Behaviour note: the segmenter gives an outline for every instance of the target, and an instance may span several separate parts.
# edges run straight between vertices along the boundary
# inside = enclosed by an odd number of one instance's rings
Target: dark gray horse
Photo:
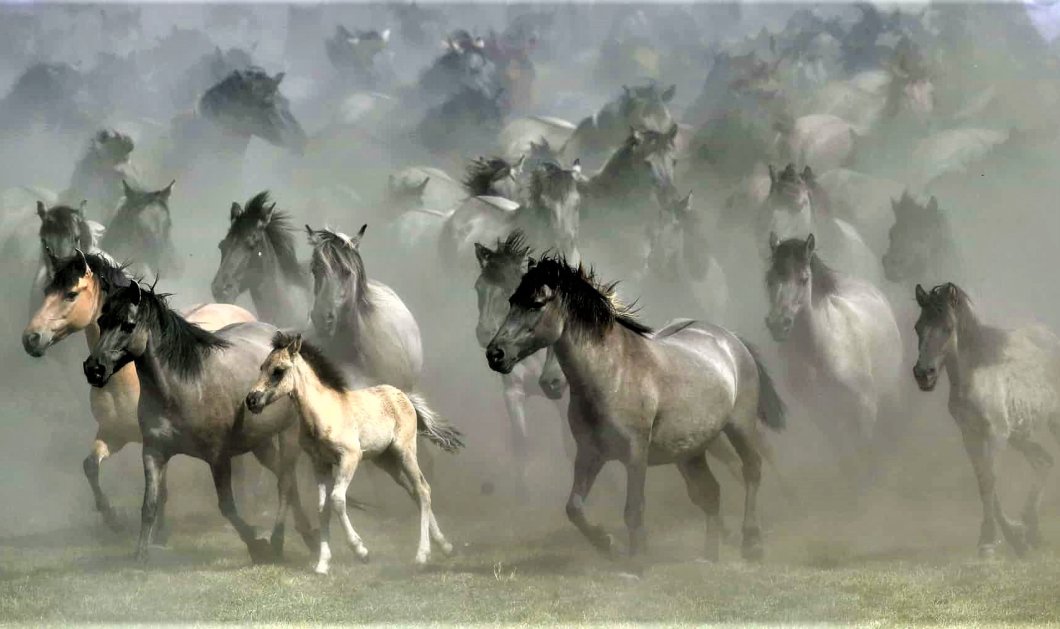
[[[940,209],[937,200],[933,195],[926,204],[919,203],[906,192],[896,201],[892,201],[895,222],[889,232],[889,247],[882,257],[884,273],[888,281],[905,284],[910,282],[935,280],[956,275],[960,269],[956,245],[946,216]]]
[[[122,180],[124,193],[123,200],[107,229],[102,241],[102,248],[117,260],[129,261],[131,273],[142,278],[156,277],[164,270],[170,276],[179,276],[183,270],[183,261],[176,250],[171,234],[172,224],[169,202],[175,181],[160,190],[141,190]]]
[[[676,87],[672,85],[662,90],[654,82],[646,85],[633,87],[623,86],[623,93],[607,104],[595,114],[581,121],[561,152],[568,159],[592,160],[609,154],[622,146],[632,128],[663,133],[668,132],[674,124],[668,105],[675,95]]]
[[[134,362],[140,386],[138,413],[142,435],[145,490],[137,557],[145,562],[157,520],[161,489],[169,460],[179,454],[195,457],[210,464],[221,512],[237,531],[255,562],[277,560],[282,554],[288,503],[294,505],[297,528],[310,548],[316,548],[315,536],[301,506],[294,474],[299,453],[297,412],[287,400],[274,405],[261,414],[250,414],[242,402],[257,378],[260,365],[271,350],[271,339],[277,328],[260,322],[233,324],[213,334],[189,322],[168,307],[164,297],[135,282],[118,290],[107,299],[98,322],[101,337],[83,366],[89,384],[102,388],[123,366]],[[251,451],[258,460],[278,476],[279,505],[271,540],[258,539],[254,530],[237,512],[231,485],[232,457]]]
[[[124,193],[122,180],[136,182],[131,172],[130,156],[134,148],[134,142],[129,136],[113,129],[102,129],[94,135],[85,153],[76,165],[67,189],[59,196],[65,203],[78,203],[82,200],[87,201],[89,207],[99,210],[106,220],[118,206]]]
[[[276,204],[272,202],[266,190],[252,197],[244,206],[234,202],[231,207],[229,230],[220,244],[221,260],[211,286],[212,294],[218,302],[231,303],[245,292],[249,292],[260,319],[282,327],[303,327],[307,324],[310,301],[308,274],[296,255],[293,232],[286,214],[276,210]]]

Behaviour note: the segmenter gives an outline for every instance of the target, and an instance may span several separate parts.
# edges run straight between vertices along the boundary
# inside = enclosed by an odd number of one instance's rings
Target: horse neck
[[[333,413],[336,409],[340,409],[344,401],[343,395],[323,385],[307,364],[302,361],[297,368],[295,375],[296,382],[290,396],[299,416],[302,425],[306,432],[312,435],[319,435],[331,426],[329,410]]]
[[[966,383],[966,375],[971,373],[980,363],[979,357],[976,350],[984,332],[984,327],[974,312],[969,307],[960,307],[958,313],[958,318],[951,350],[943,362],[951,383],[951,391],[958,391]]]
[[[142,394],[152,396],[160,400],[167,406],[175,401],[172,395],[173,387],[173,376],[166,370],[158,356],[155,346],[154,334],[152,331],[143,353],[134,360]]]
[[[90,353],[98,344],[101,334],[98,323],[98,319],[101,313],[103,303],[105,299],[102,293],[102,288],[97,278],[95,281],[95,303],[93,307],[93,313],[91,317],[90,322],[84,329],[86,339]]]
[[[616,378],[622,373],[627,371],[628,361],[636,345],[646,343],[646,341],[616,322],[601,337],[590,331],[571,331],[569,322],[560,338],[553,347],[560,366],[572,388],[591,397],[598,395],[605,395],[616,388]]]

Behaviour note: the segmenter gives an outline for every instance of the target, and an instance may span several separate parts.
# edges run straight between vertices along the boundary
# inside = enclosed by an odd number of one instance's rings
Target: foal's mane
[[[612,328],[616,323],[640,336],[650,335],[653,330],[636,318],[634,309],[618,302],[615,292],[616,283],[599,285],[592,270],[581,266],[573,267],[561,256],[546,256],[530,267],[512,298],[513,302],[530,300],[531,295],[542,286],[550,286],[562,302],[576,330],[601,336]]]
[[[290,224],[290,217],[286,212],[272,210],[275,204],[270,203],[271,199],[268,191],[262,191],[250,199],[243,208],[243,212],[232,221],[226,238],[242,238],[263,228],[265,237],[275,251],[278,262],[284,275],[292,282],[303,284],[305,280],[302,268],[298,261],[295,249],[294,229]]]
[[[320,349],[306,340],[302,340],[299,352],[301,357],[311,369],[321,383],[327,388],[339,393],[343,393],[349,390],[348,380],[343,372],[331,361],[326,357]],[[293,342],[295,337],[278,330],[272,338],[272,350],[278,350],[286,348]]]
[[[106,256],[92,253],[83,255],[89,269],[98,280],[104,294],[108,295],[120,288],[128,287],[133,280],[125,272],[125,267],[115,263]],[[81,259],[77,255],[64,261],[57,269],[50,282],[45,289],[45,294],[52,294],[66,291],[76,286],[78,281],[83,275],[80,263]]]
[[[363,260],[356,246],[349,236],[327,228],[314,230],[309,237],[310,243],[313,247],[312,261],[311,263],[314,274],[322,273],[341,279],[354,278],[357,295],[358,308],[371,308],[371,303],[368,293],[368,280]]]
[[[203,361],[212,351],[228,348],[231,344],[226,340],[194,324],[190,323],[169,307],[167,299],[168,295],[155,293],[154,288],[137,284],[137,289],[140,293],[139,320],[150,327],[152,341],[160,362],[183,378],[192,378],[202,375]],[[119,301],[131,299],[132,283],[117,293],[111,300]]]
[[[470,161],[466,168],[466,173],[461,182],[466,192],[471,196],[483,196],[491,194],[491,184],[501,172],[512,167],[508,161],[500,157],[487,158],[479,157]]]

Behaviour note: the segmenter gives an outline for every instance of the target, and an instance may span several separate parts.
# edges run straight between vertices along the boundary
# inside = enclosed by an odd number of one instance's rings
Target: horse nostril
[[[486,355],[488,360],[489,361],[494,363],[503,360],[505,356],[504,350],[498,347],[492,347],[487,349]]]

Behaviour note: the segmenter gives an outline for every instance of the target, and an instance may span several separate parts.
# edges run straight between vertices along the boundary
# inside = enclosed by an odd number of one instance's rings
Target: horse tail
[[[754,361],[758,372],[759,384],[758,417],[768,427],[776,431],[782,430],[786,424],[786,407],[777,390],[772,378],[766,369],[757,348],[745,340],[741,339]]]
[[[420,394],[410,393],[408,397],[416,413],[417,419],[418,432],[447,452],[455,452],[464,446],[461,432],[443,420],[428,406],[424,398]]]

